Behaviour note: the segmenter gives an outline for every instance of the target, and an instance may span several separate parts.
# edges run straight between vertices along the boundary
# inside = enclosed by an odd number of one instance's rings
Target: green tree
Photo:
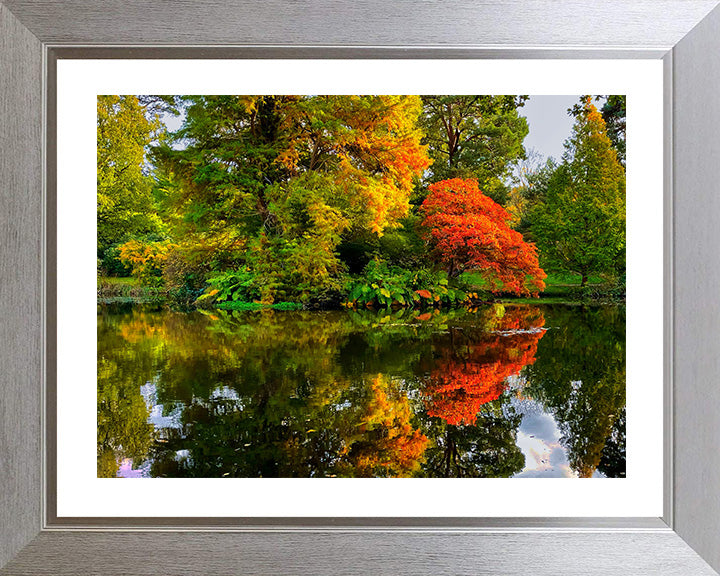
[[[408,214],[410,195],[416,180],[429,163],[417,123],[422,108],[418,96],[198,96],[185,98],[188,103],[186,121],[176,137],[188,144],[182,151],[166,145],[158,148],[155,157],[164,174],[163,189],[170,223],[191,258],[212,262],[215,270],[246,268],[256,275],[263,301],[289,297],[304,299],[310,290],[337,289],[344,267],[336,252],[341,239],[357,231],[378,236]]]
[[[527,152],[527,158],[518,163],[512,180],[513,186],[509,191],[505,207],[512,217],[509,223],[511,227],[522,234],[527,241],[533,241],[532,232],[530,228],[530,216],[534,208],[545,201],[549,182],[558,165],[553,158],[544,159],[539,153],[530,148]]]
[[[152,192],[152,180],[146,173],[145,150],[157,135],[161,125],[156,113],[146,114],[146,110],[137,96],[98,96],[97,109],[97,241],[98,258],[102,258],[108,249],[136,235],[156,231],[160,223],[154,208]]]
[[[453,178],[472,178],[478,180],[480,189],[494,200],[502,204],[507,193],[505,182],[514,163],[525,156],[523,141],[528,133],[527,120],[518,114],[518,108],[522,106],[527,97],[523,96],[467,96],[446,95],[442,96],[423,96],[423,109],[422,126],[425,132],[424,142],[428,144],[430,157],[434,160],[426,179],[430,183]]]
[[[574,272],[582,275],[581,285],[585,286],[590,272],[604,272],[625,273],[625,173],[609,140],[603,118],[587,97],[583,114],[578,115],[571,138],[566,142],[566,152],[562,163],[549,179],[544,202],[531,211],[532,236],[540,250],[542,267],[549,269]]]
[[[612,144],[618,155],[618,159],[624,167],[626,163],[626,99],[625,95],[608,95],[606,100],[601,109],[601,113],[606,124],[607,128],[607,132]]]

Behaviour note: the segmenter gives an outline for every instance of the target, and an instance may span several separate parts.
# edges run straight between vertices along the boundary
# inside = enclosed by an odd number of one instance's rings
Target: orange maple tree
[[[501,206],[481,192],[476,180],[455,178],[438,182],[429,186],[430,193],[421,206],[421,212],[424,216],[423,225],[437,261],[446,266],[451,277],[469,269],[480,272],[490,284],[490,290],[537,296],[538,292],[544,289],[545,272],[539,267],[537,250],[534,244],[525,242],[521,234],[510,228],[511,215]]]
[[[426,407],[428,415],[441,418],[451,425],[474,424],[482,405],[497,399],[505,391],[507,378],[518,374],[524,366],[534,363],[538,342],[545,332],[540,329],[544,324],[544,316],[521,309],[509,310],[491,332],[485,333],[482,338],[461,347],[463,354],[448,351],[430,373],[426,390]]]

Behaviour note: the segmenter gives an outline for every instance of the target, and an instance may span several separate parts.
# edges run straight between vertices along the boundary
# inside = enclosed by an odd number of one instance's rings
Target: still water
[[[130,305],[98,306],[98,477],[623,477],[625,473],[625,308],[619,306],[495,305],[469,310],[438,311],[226,312],[177,312]]]

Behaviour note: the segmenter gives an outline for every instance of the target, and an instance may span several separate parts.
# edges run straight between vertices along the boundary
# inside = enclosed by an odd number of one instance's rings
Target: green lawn
[[[546,288],[540,295],[541,300],[548,303],[559,303],[578,300],[577,291],[581,283],[581,275],[569,272],[550,272],[545,280]],[[471,289],[484,290],[489,287],[487,282],[479,273],[471,272],[466,272],[461,277],[462,280],[468,283]],[[598,275],[590,275],[588,279],[588,286],[604,284],[604,279]],[[538,299],[526,298],[509,298],[506,300],[517,303],[537,303]]]
[[[545,280],[546,287],[557,286],[579,286],[581,282],[581,276],[582,275],[570,272],[550,272]],[[597,284],[602,284],[604,279],[600,276],[591,274],[588,278],[588,285]]]
[[[98,277],[98,285],[123,286],[135,287],[139,286],[138,279],[131,277]]]

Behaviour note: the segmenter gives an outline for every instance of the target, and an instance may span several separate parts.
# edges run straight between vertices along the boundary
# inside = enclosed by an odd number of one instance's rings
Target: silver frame
[[[0,568],[0,574],[157,573],[413,573],[558,574],[714,574],[720,567],[720,459],[716,446],[720,433],[720,419],[710,407],[720,405],[720,392],[712,386],[720,374],[720,343],[713,332],[720,310],[713,298],[720,278],[718,256],[713,253],[714,211],[720,204],[713,193],[720,175],[719,148],[720,107],[712,102],[720,86],[720,66],[716,61],[720,15],[716,0],[616,0],[611,9],[591,0],[576,0],[563,6],[517,0],[459,1],[452,7],[463,20],[448,28],[435,17],[441,3],[400,2],[395,12],[378,0],[364,7],[342,0],[316,22],[310,18],[323,2],[310,0],[307,15],[273,0],[259,5],[247,0],[219,0],[205,3],[216,29],[193,25],[193,3],[178,0],[172,5],[184,18],[172,31],[146,15],[172,17],[161,0],[128,1],[123,8],[111,0],[37,3],[29,0],[0,0],[0,78],[10,80],[0,84],[0,336],[0,391]],[[665,66],[665,402],[665,500],[663,518],[347,519],[340,518],[180,519],[58,519],[54,513],[54,284],[54,66],[57,58],[216,57],[221,58],[431,58],[663,58]],[[398,27],[398,17],[408,17],[439,45],[426,47],[413,32]],[[581,12],[589,16],[576,25],[560,26],[560,39],[537,29],[537,22],[573,22]],[[372,15],[377,29],[358,33],[352,26],[353,17]],[[514,15],[512,44],[496,20],[499,13]],[[341,28],[333,46],[323,46],[329,21]],[[277,40],[280,33],[290,36],[283,46],[258,45],[264,39]],[[227,22],[242,30],[240,45]],[[241,17],[228,17],[228,9],[238,10]]]

